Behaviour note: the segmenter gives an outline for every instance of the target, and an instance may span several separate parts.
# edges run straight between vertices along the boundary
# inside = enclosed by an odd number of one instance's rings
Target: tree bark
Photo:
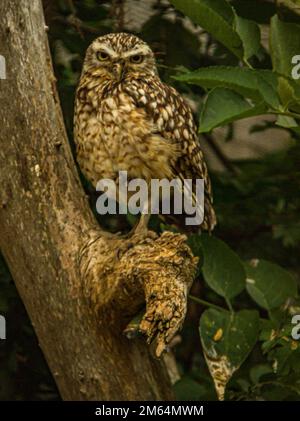
[[[181,325],[185,314],[187,291],[194,276],[196,261],[185,244],[183,236],[166,233],[158,239],[137,240],[132,244],[101,231],[93,216],[81,186],[66,135],[55,84],[42,9],[41,0],[0,0],[0,51],[7,63],[7,80],[0,80],[0,246],[30,317],[45,356],[63,399],[70,400],[168,400],[173,398],[168,375],[163,363],[152,356],[144,340],[138,339],[131,341],[121,334],[129,320],[143,304],[145,296],[149,303],[142,327],[151,342],[155,336],[159,343],[156,353],[160,355]],[[125,250],[116,258],[116,247]],[[166,298],[173,283],[175,292]],[[155,295],[148,290],[154,282]],[[171,299],[174,305],[165,305]],[[158,283],[162,287],[156,292]]]

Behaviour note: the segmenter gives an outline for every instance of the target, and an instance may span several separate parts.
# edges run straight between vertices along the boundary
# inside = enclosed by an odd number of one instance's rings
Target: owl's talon
[[[125,254],[128,250],[132,248],[134,244],[131,242],[127,242],[119,246],[118,247],[116,251],[115,256],[117,260],[120,260],[123,254]]]
[[[135,239],[135,241],[139,242],[143,241],[147,239],[151,239],[153,240],[158,238],[158,234],[157,234],[153,231],[151,231],[147,229],[138,229],[133,232],[131,237]]]

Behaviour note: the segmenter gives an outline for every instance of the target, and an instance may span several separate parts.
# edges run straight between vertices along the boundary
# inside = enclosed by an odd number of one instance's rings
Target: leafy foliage
[[[295,144],[291,152],[271,156],[259,162],[234,163],[239,174],[224,176],[215,175],[215,188],[220,226],[217,234],[234,245],[244,260],[243,264],[232,249],[218,239],[202,235],[198,240],[193,236],[193,251],[202,246],[202,252],[196,254],[202,258],[201,268],[202,276],[213,291],[224,298],[229,310],[219,306],[219,300],[209,291],[202,293],[202,298],[190,297],[195,301],[211,308],[203,313],[200,320],[200,336],[204,355],[219,398],[244,399],[300,399],[300,385],[292,374],[299,350],[299,344],[291,337],[291,316],[297,311],[298,283],[295,273],[299,268],[290,249],[299,250],[299,227],[293,211],[300,208],[296,190],[300,185],[295,175],[299,172],[294,165],[299,157],[299,145]],[[273,114],[277,117],[277,125],[290,129],[292,136],[297,137],[299,115],[299,82],[293,78],[293,66],[300,40],[300,24],[282,20],[282,16],[257,16],[261,9],[251,16],[253,20],[247,20],[240,1],[193,0],[189,1],[171,0],[172,4],[211,34],[215,42],[219,42],[240,59],[240,67],[215,65],[198,69],[191,72],[184,71],[174,77],[176,81],[202,87],[207,97],[201,99],[199,133],[208,132],[217,127],[254,115]],[[260,30],[256,22],[270,23],[270,60],[262,59],[268,64],[265,68],[261,59],[268,52],[260,45]],[[267,130],[270,126],[263,126],[258,130]],[[207,302],[205,295],[212,298]],[[289,271],[281,267],[281,262]]]
[[[268,310],[279,307],[285,303],[287,299],[297,295],[297,284],[294,278],[286,271],[276,264],[261,260],[254,260],[247,265],[247,290],[252,299],[260,306]]]
[[[180,0],[175,0],[170,2],[186,15],[190,17],[193,21],[209,32],[212,33],[216,40],[221,42],[234,54],[241,59],[244,55],[244,50],[242,40],[237,30],[233,28],[235,18],[234,11],[230,6],[226,0],[188,0],[184,1]],[[246,30],[242,32],[245,34]]]
[[[233,374],[240,366],[247,357],[253,348],[258,337],[259,327],[259,317],[257,312],[252,310],[243,310],[239,312],[233,313],[209,309],[202,314],[200,321],[200,335],[204,353],[210,372],[213,378],[219,399],[223,400],[226,386]]]
[[[202,235],[199,240],[201,243],[203,251],[203,262],[202,271],[204,278],[210,287],[217,293],[223,297],[228,301],[240,293],[245,287],[246,276],[244,268],[238,256],[224,243],[220,240],[207,235]]]
[[[217,87],[210,92],[204,105],[203,106],[200,118],[200,124],[199,131],[200,133],[210,131],[214,128],[220,125],[224,125],[232,122],[236,120],[261,114],[265,109],[262,103],[260,105],[254,106],[245,99],[239,94],[226,88]]]
[[[261,49],[260,40],[260,31],[258,26],[255,22],[247,20],[238,16],[233,8],[225,1],[208,0],[204,2],[195,0],[184,2],[180,0],[172,1],[175,6],[184,11],[195,23],[199,23],[239,58],[243,60],[245,67],[232,69],[215,67],[200,70],[190,73],[185,72],[182,76],[178,76],[177,79],[209,88],[218,88],[225,87],[231,90],[212,90],[208,94],[200,119],[200,132],[207,132],[218,126],[253,115],[268,113],[273,113],[279,116],[278,124],[287,127],[286,119],[281,117],[300,118],[299,105],[297,109],[298,97],[294,89],[298,90],[298,86],[292,78],[293,57],[297,55],[300,36],[300,25],[281,21],[277,16],[272,17],[270,24],[270,49],[273,66],[272,72],[253,68],[249,60],[259,53]],[[211,9],[225,20],[230,29],[230,41],[219,33],[220,29],[225,30],[225,24],[218,23],[218,30],[206,20],[206,16],[200,12],[202,3]],[[241,43],[237,49],[236,35],[240,38]],[[226,101],[229,105],[229,111],[223,106]],[[246,99],[248,98],[252,100],[252,106]],[[197,11],[201,15],[202,19],[198,18]],[[280,101],[277,93],[279,91]],[[214,5],[218,5],[217,10]],[[238,95],[232,91],[237,91]]]

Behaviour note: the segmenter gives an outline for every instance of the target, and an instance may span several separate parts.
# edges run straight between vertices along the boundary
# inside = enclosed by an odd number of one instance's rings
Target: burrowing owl
[[[191,110],[176,90],[162,82],[159,77],[153,52],[148,45],[136,36],[125,33],[114,33],[97,38],[87,50],[80,82],[77,90],[75,116],[75,140],[77,147],[77,159],[83,173],[95,187],[99,179],[111,179],[117,181],[119,171],[127,171],[129,178],[142,178],[148,182],[152,179],[174,178],[191,179],[203,178],[205,185],[204,218],[200,228],[211,231],[216,223],[216,219],[212,204],[211,187],[206,165],[200,147],[196,129]],[[147,229],[148,215],[142,215],[137,229]]]

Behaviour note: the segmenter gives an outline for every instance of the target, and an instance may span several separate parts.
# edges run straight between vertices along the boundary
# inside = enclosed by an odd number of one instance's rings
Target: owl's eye
[[[137,64],[141,63],[144,59],[144,56],[140,54],[137,54],[132,56],[131,55],[130,60],[131,62]]]
[[[108,60],[109,56],[106,52],[102,51],[100,51],[97,53],[97,57],[99,61],[104,61]]]

